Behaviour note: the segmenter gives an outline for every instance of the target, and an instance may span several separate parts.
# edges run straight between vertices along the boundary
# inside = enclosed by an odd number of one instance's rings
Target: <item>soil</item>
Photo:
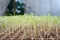
[[[25,32],[23,31],[19,28],[14,31],[8,34],[4,33],[6,34],[1,34],[0,36],[0,40],[60,40],[60,29],[58,28],[56,32],[56,29],[52,29],[48,32],[45,34],[46,31],[42,30],[42,31],[36,29],[37,31],[38,32],[34,35],[35,34],[31,32],[31,33],[25,33],[27,32],[23,33]],[[58,30],[58,34],[57,32]],[[28,34],[28,36],[26,35]],[[33,30],[32,29],[32,31],[33,31]]]

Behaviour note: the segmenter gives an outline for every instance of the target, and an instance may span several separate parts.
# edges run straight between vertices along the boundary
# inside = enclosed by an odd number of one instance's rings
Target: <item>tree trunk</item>
[[[13,15],[15,15],[16,11],[16,5],[15,0],[11,0],[13,1],[13,12],[14,10]]]
[[[11,0],[13,1],[13,8],[15,12],[16,9],[16,5],[15,0]]]

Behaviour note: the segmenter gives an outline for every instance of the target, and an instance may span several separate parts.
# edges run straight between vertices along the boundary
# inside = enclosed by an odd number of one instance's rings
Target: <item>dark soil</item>
[[[40,31],[41,30],[37,31],[37,34],[35,36],[33,32],[32,35],[30,35],[31,33],[28,34],[27,32],[24,36],[24,31],[21,31],[19,27],[18,29],[17,29],[9,34],[1,34],[0,36],[0,40],[60,40],[60,29],[58,28],[56,32],[56,29],[51,29],[51,31],[50,31],[45,34],[45,31],[44,30]],[[28,35],[28,36],[25,35],[29,34]],[[33,30],[32,29],[32,31],[33,31]],[[58,32],[57,33],[57,31],[58,31]],[[39,34],[39,32],[40,32],[40,33]],[[25,38],[25,36],[26,36],[26,37]]]

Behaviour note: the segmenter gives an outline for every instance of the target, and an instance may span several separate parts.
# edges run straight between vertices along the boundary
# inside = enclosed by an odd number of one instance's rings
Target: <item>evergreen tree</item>
[[[15,15],[19,15],[19,14],[24,15],[24,10],[25,8],[24,7],[25,6],[24,3],[20,3],[19,1],[15,1],[15,3],[14,3],[14,1],[11,0],[7,8],[7,13],[9,15],[11,14],[11,15],[14,15],[14,11],[15,11]],[[17,3],[15,4],[15,3]],[[16,7],[16,8],[15,8]]]
[[[20,3],[18,0],[16,3],[16,12],[19,16],[19,14],[23,15],[24,13],[24,8],[25,10],[24,5],[25,7],[24,3]]]
[[[13,2],[12,0],[11,0],[9,4],[8,5],[8,6],[6,10],[6,14],[9,15],[13,13],[12,11],[13,7],[12,1]]]

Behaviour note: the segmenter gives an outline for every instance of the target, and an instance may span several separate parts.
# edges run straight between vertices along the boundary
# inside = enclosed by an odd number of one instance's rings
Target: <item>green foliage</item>
[[[6,15],[8,16],[17,15],[21,15],[19,14],[24,15],[24,11],[25,7],[24,9],[25,5],[26,4],[22,3],[18,2],[20,1],[15,1],[16,3],[16,10],[14,12],[13,8],[14,10],[13,5],[13,1],[11,0],[6,10]]]

